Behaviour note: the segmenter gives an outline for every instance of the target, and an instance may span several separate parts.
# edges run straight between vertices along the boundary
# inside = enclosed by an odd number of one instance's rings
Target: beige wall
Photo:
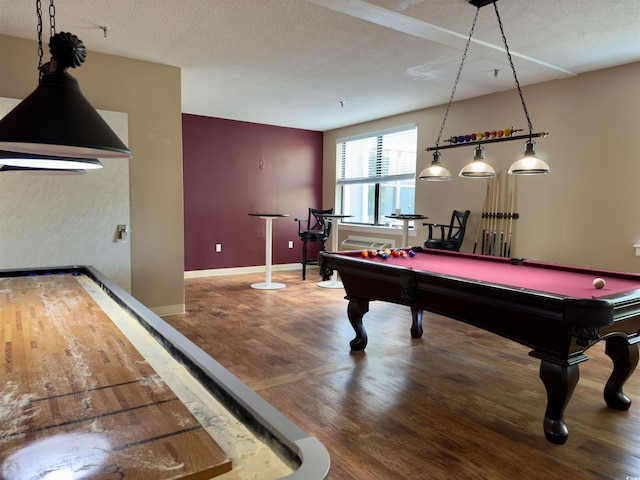
[[[549,163],[552,173],[546,176],[519,177],[516,210],[521,216],[514,227],[512,255],[547,261],[629,271],[640,272],[640,257],[636,257],[633,245],[640,242],[640,151],[637,140],[640,133],[640,62],[523,88],[524,96],[535,132],[548,131],[550,136],[537,140],[537,153]],[[442,151],[443,164],[455,175],[452,182],[417,182],[415,211],[430,216],[430,221],[447,222],[452,209],[470,209],[472,213],[463,251],[472,251],[488,180],[459,178],[456,173],[473,158],[472,146]],[[430,163],[431,154],[424,149],[434,145],[443,118],[445,105],[327,132],[324,138],[323,198],[325,207],[334,206],[335,140],[339,138],[404,124],[417,123],[419,128],[417,174]],[[526,121],[516,89],[506,92],[453,103],[442,137],[513,126],[526,129]],[[521,155],[524,142],[514,141],[485,146],[488,161],[498,170],[506,171],[514,160]],[[428,232],[420,225],[417,236],[412,238],[412,244],[421,244]],[[350,233],[361,236],[367,234],[350,232],[346,226],[340,228],[341,240]],[[369,236],[381,237],[378,232]]]
[[[132,294],[160,314],[180,312],[184,307],[184,252],[182,186],[182,151],[180,73],[178,68],[96,53],[89,51],[86,64],[69,72],[79,80],[83,93],[95,108],[128,113],[129,126],[129,147],[135,155],[129,162],[131,206],[131,232]],[[25,40],[0,35],[0,96],[12,98],[24,98],[34,90],[37,84],[37,47],[35,41]]]

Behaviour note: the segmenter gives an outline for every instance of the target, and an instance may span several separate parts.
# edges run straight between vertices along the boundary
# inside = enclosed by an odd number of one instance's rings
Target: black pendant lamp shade
[[[0,120],[0,150],[48,156],[71,157],[128,158],[132,156],[131,152],[82,94],[78,81],[65,71],[69,67],[75,67],[81,65],[86,55],[86,50],[82,42],[73,34],[61,32],[52,36],[50,45],[52,60],[41,68],[42,73],[38,87],[24,100]]]

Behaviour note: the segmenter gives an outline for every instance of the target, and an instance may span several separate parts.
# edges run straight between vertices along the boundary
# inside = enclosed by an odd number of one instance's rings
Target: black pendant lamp
[[[38,88],[0,120],[0,150],[33,155],[32,162],[27,158],[11,158],[19,155],[6,155],[0,158],[0,164],[12,166],[46,168],[47,158],[56,163],[56,168],[82,169],[95,167],[99,162],[93,158],[128,158],[132,156],[131,152],[82,94],[77,80],[67,73],[67,69],[80,66],[86,58],[86,49],[79,37],[67,32],[56,33],[52,30],[55,23],[55,9],[51,0],[50,12],[52,29],[50,43],[51,61],[42,66],[42,42],[41,38],[42,22],[39,0],[36,4],[38,15],[40,58],[40,78]],[[84,160],[89,160],[89,164],[81,165]]]

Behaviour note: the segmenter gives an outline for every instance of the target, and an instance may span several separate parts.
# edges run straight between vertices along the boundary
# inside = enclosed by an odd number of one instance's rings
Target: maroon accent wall
[[[273,264],[299,263],[302,257],[302,245],[298,238],[296,217],[307,217],[308,207],[318,208],[322,207],[322,178],[323,132],[294,129],[193,115],[182,114],[185,242],[185,271],[265,265],[265,220],[247,215],[251,213],[289,213],[290,217],[273,220]],[[215,252],[215,243],[223,245],[220,253]],[[294,241],[294,249],[287,248],[290,240]]]

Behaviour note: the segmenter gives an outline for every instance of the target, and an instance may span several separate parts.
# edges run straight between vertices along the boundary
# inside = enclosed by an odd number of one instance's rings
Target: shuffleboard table
[[[3,355],[0,361],[0,478],[8,480],[34,478],[193,480],[217,478],[239,480],[251,478],[302,480],[327,478],[330,462],[326,449],[193,343],[92,267],[73,266],[22,270],[0,270],[0,343]]]
[[[516,259],[512,259],[413,247],[403,250],[404,254],[383,259],[380,255],[363,257],[361,251],[320,252],[320,273],[326,279],[335,271],[339,272],[348,300],[347,314],[357,336],[350,342],[351,350],[364,350],[368,339],[363,320],[372,299],[410,306],[412,316],[411,337],[420,338],[423,333],[422,321],[423,311],[429,311],[476,326],[531,348],[530,355],[541,360],[540,377],[546,388],[547,404],[543,425],[547,440],[556,444],[565,444],[569,431],[564,419],[564,412],[579,378],[579,363],[587,360],[586,350],[600,340],[606,341],[605,352],[613,360],[613,370],[604,389],[604,400],[611,409],[628,410],[632,402],[623,392],[623,386],[638,364],[640,335],[640,275]],[[604,288],[596,289],[593,283],[597,277],[605,281]]]

